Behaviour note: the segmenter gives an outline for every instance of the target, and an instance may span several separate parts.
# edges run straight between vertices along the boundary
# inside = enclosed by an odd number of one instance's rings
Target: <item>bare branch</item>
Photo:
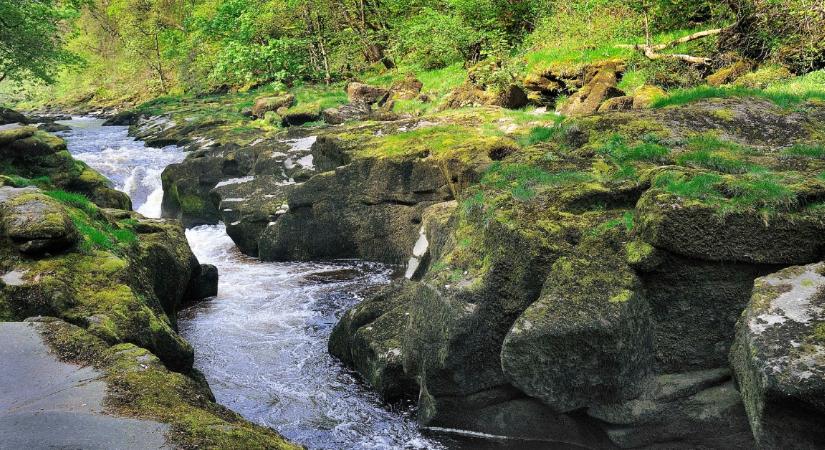
[[[652,60],[663,59],[672,59],[681,60],[696,64],[706,65],[710,63],[710,58],[699,57],[682,54],[666,54],[658,53],[659,51],[676,46],[680,44],[707,37],[720,34],[728,28],[718,28],[694,33],[672,41],[667,43],[654,45],[648,44],[621,44],[616,46],[619,48],[630,48],[641,52],[648,58]]]

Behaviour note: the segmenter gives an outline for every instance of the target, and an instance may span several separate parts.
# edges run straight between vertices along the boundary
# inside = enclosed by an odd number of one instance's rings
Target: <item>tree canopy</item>
[[[75,1],[49,0],[0,0],[0,81],[7,79],[13,80],[34,79],[51,82],[63,64],[76,64],[79,60],[75,55],[64,48],[64,41],[70,37],[69,21],[77,16],[79,3]]]

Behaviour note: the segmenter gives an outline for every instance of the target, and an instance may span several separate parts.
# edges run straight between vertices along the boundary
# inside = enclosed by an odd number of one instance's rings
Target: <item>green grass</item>
[[[599,225],[591,230],[590,234],[594,236],[599,236],[610,230],[620,227],[623,227],[627,232],[631,232],[635,226],[635,218],[632,211],[625,211],[621,217],[609,220]]]
[[[771,172],[750,173],[731,179],[715,174],[700,174],[693,176],[670,172],[666,172],[655,177],[653,185],[678,196],[690,199],[700,200],[704,203],[717,208],[720,214],[736,211],[758,211],[767,217],[775,214],[777,210],[789,210],[797,205],[797,195],[790,187],[783,183],[783,179]]]
[[[722,87],[701,86],[694,88],[674,90],[666,96],[657,99],[652,102],[651,107],[658,108],[683,105],[705,99],[718,98],[729,98],[742,97],[761,98],[770,101],[778,106],[785,108],[796,106],[809,100],[818,100],[825,101],[825,87],[821,90],[794,91],[790,90],[768,89],[764,90],[741,87]]]
[[[753,166],[747,162],[704,150],[698,150],[680,154],[676,157],[676,161],[679,165],[705,168],[724,173],[733,174],[744,173],[752,170]]]
[[[796,144],[782,151],[783,154],[789,156],[803,157],[815,159],[825,159],[825,146],[818,144],[813,145],[803,144]]]
[[[88,216],[84,210],[70,212],[70,216],[75,226],[83,237],[83,241],[80,246],[81,249],[88,252],[95,250],[104,250],[117,253],[121,253],[124,247],[130,246],[137,242],[138,238],[127,221],[120,222],[125,228],[120,228],[109,223],[103,220],[98,220],[93,216]]]
[[[704,168],[724,173],[735,174],[764,171],[761,167],[747,161],[746,155],[755,153],[754,150],[736,143],[722,140],[715,135],[706,133],[690,137],[687,142],[686,149],[687,151],[676,156],[676,161],[679,165]]]
[[[95,217],[98,214],[99,208],[84,195],[60,190],[45,191],[45,194],[52,198],[59,201],[64,204],[74,207],[83,211],[91,217]]]
[[[499,190],[509,190],[513,198],[520,201],[526,201],[536,196],[536,188],[540,186],[556,186],[587,182],[593,179],[592,175],[586,172],[572,171],[549,172],[533,165],[519,164],[504,164],[495,161],[485,173],[480,183],[482,186]]]
[[[5,175],[14,187],[41,186],[50,186],[52,182],[49,176],[43,176],[29,179],[21,176],[11,174],[13,175]]]
[[[297,86],[289,91],[295,96],[298,105],[317,103],[322,110],[339,106],[348,102],[345,86],[342,82],[329,85],[305,85]]]
[[[659,144],[654,136],[649,136],[643,139],[643,142],[633,145],[627,144],[625,138],[618,134],[614,134],[608,139],[607,143],[599,149],[599,153],[608,155],[613,161],[619,165],[630,162],[637,161],[666,162],[670,153],[670,149]]]
[[[672,172],[666,172],[657,176],[654,180],[654,186],[661,188],[675,195],[687,198],[705,200],[719,199],[722,197],[717,187],[722,181],[722,176],[715,174],[701,174],[691,177],[687,177],[681,174],[676,174]]]

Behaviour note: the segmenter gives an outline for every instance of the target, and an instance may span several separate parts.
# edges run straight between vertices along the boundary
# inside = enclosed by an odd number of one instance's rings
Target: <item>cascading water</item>
[[[336,449],[443,448],[442,444],[422,436],[405,411],[394,411],[381,404],[376,396],[362,387],[352,375],[329,356],[326,349],[328,336],[334,323],[341,314],[359,301],[358,293],[366,287],[388,282],[389,273],[382,265],[359,262],[322,263],[264,263],[239,253],[221,225],[199,227],[186,231],[191,246],[201,262],[215,264],[220,272],[219,295],[181,313],[179,320],[181,332],[196,350],[196,365],[207,377],[218,401],[253,421],[273,428],[292,440],[312,448]],[[101,127],[102,120],[80,118],[63,122],[73,129],[61,134],[66,140],[71,153],[111,179],[117,188],[130,194],[135,209],[147,216],[159,217],[162,194],[160,174],[165,166],[183,159],[185,154],[177,147],[149,148],[127,136],[126,127]]]
[[[114,187],[128,194],[132,200],[134,209],[147,217],[161,217],[161,202],[163,194],[160,174],[167,165],[181,161],[186,156],[179,148],[172,146],[156,149],[146,148],[142,143],[127,135],[127,127],[102,127],[103,119],[81,118],[60,122],[73,128],[69,131],[60,134],[67,142],[70,151],[75,158],[85,162],[106,176],[114,183]]]

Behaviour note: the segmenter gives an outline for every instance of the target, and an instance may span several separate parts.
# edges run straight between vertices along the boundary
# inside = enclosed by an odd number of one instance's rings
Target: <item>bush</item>
[[[808,73],[825,67],[825,11],[820,0],[787,0],[783,1],[769,0],[729,0],[728,2],[736,12],[738,18],[732,32],[728,33],[723,41],[723,46],[741,51],[746,56],[760,61],[771,60],[783,64],[797,74]]]
[[[418,14],[411,17],[402,23],[398,31],[394,52],[403,61],[426,70],[438,69],[446,67],[455,62],[460,61],[471,60],[476,57],[483,38],[481,33],[473,29],[463,21],[461,17],[440,12],[430,8],[425,8]]]

